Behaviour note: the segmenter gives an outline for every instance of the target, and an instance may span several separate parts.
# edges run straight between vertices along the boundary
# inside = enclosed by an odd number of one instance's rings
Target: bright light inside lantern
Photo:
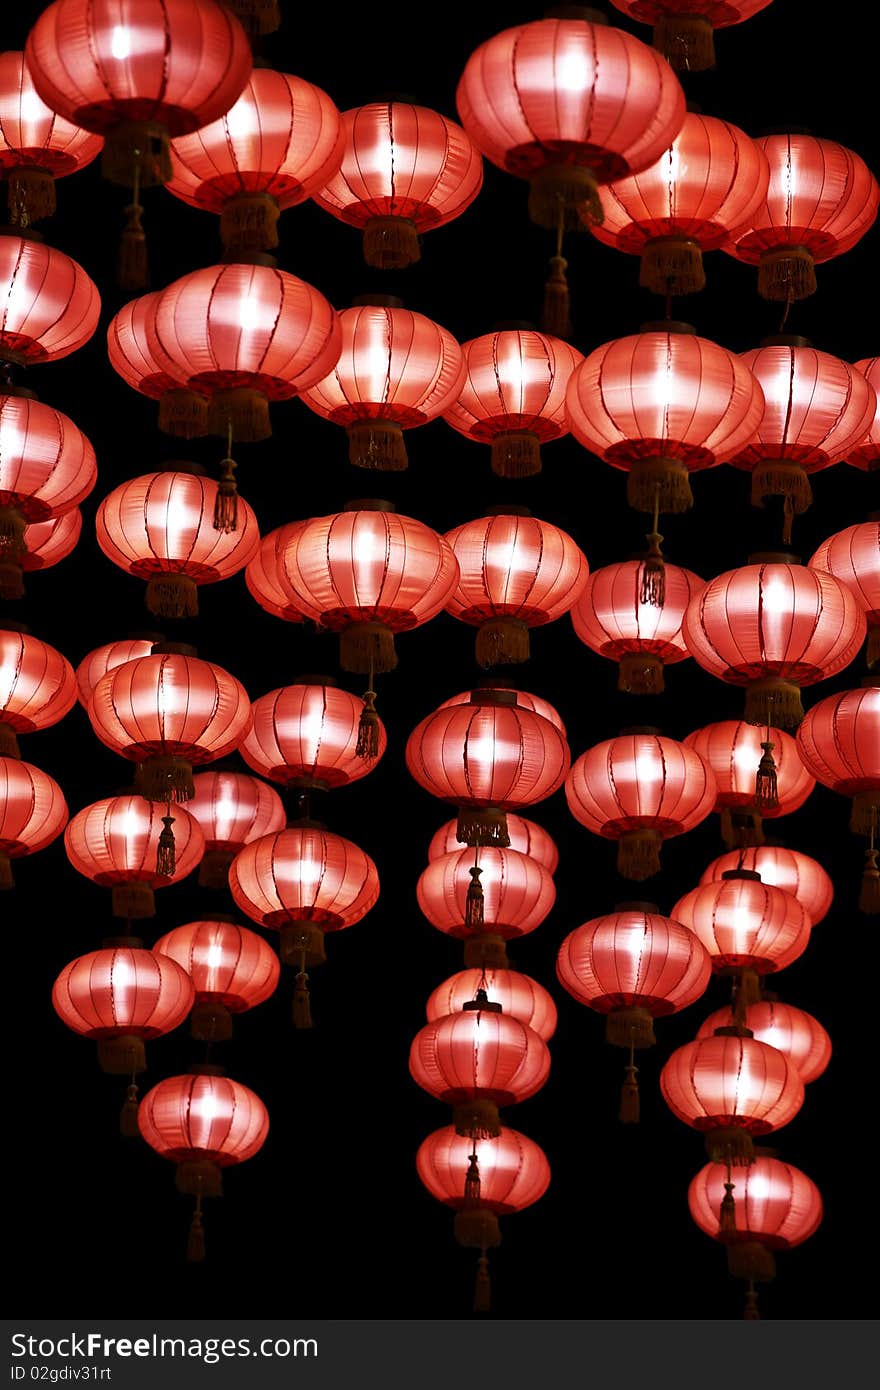
[[[762,587],[761,598],[762,609],[769,615],[777,615],[790,612],[791,595],[789,586],[783,580],[770,578]]]
[[[554,85],[559,90],[572,93],[582,93],[587,89],[591,76],[591,68],[584,53],[576,48],[570,47],[557,54],[555,66]]]
[[[238,309],[238,315],[239,327],[244,331],[254,331],[261,327],[261,317],[259,301],[252,297],[243,297],[239,300]]]
[[[114,59],[125,60],[132,54],[131,31],[125,25],[118,25],[113,27],[111,38],[111,53]]]
[[[224,964],[224,956],[223,947],[217,943],[213,943],[208,948],[205,960],[205,966],[209,969],[216,969],[220,967]]]
[[[233,139],[243,139],[257,133],[259,129],[258,114],[252,98],[247,95],[240,98],[231,108],[224,118],[228,134]]]

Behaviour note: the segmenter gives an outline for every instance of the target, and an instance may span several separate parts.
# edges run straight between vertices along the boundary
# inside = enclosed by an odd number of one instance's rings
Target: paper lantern
[[[81,705],[87,710],[94,687],[107,672],[131,660],[151,654],[153,646],[158,639],[150,635],[139,638],[124,639],[104,645],[93,650],[78,665],[75,672],[77,683],[77,697]]]
[[[715,809],[721,813],[723,837],[726,843],[743,845],[760,842],[762,838],[761,820],[790,814],[802,806],[813,791],[815,780],[807,772],[799,756],[795,740],[781,729],[758,727],[745,721],[727,720],[707,725],[687,735],[683,742],[694,749],[712,768],[718,788]]]
[[[14,885],[10,860],[37,852],[52,842],[63,830],[68,818],[68,808],[60,786],[42,770],[18,759],[0,755],[0,890],[10,890]]]
[[[187,804],[188,813],[199,823],[205,838],[205,853],[201,863],[199,879],[200,886],[225,889],[228,885],[228,871],[232,860],[245,844],[284,828],[286,819],[283,803],[273,788],[256,778],[236,771],[211,769],[193,776],[194,797]]]
[[[419,907],[431,924],[452,937],[467,941],[477,932],[507,941],[532,932],[546,919],[554,904],[557,893],[550,873],[537,861],[510,848],[483,847],[476,858],[481,906],[479,923],[472,922],[468,896],[472,881],[476,855],[473,849],[459,847],[450,853],[432,859],[418,881],[416,891]]]
[[[63,253],[33,239],[5,234],[0,240],[0,301],[4,305],[0,323],[0,360],[22,366],[27,366],[59,360],[80,348],[91,339],[97,327],[101,306],[97,287],[79,264]]]
[[[262,537],[256,553],[245,569],[245,583],[251,595],[266,612],[287,622],[300,623],[304,621],[303,615],[288,598],[278,576],[278,555],[289,539],[305,523],[295,522],[275,529]]]
[[[232,1015],[249,1010],[271,997],[278,985],[280,965],[276,954],[261,937],[229,920],[211,917],[177,927],[157,940],[153,948],[158,955],[171,958],[186,971],[193,983],[195,998],[190,1030],[196,1039],[210,1042],[226,1040],[232,1036]]]
[[[125,305],[111,319],[107,332],[108,355],[110,364],[120,377],[137,392],[158,401],[158,427],[168,434],[189,439],[207,434],[207,394],[184,386],[183,369],[176,366],[163,351],[155,331],[155,321],[159,292],[139,296]]]
[[[460,1011],[466,1003],[476,1000],[479,989],[484,989],[490,1000],[500,1002],[503,1012],[532,1028],[547,1043],[554,1035],[557,1024],[557,1009],[552,997],[544,987],[528,976],[509,969],[477,968],[463,970],[452,976],[436,988],[429,997],[426,1007],[428,1023]]]
[[[797,1069],[805,1086],[823,1074],[831,1058],[832,1046],[828,1033],[816,1019],[804,1011],[774,999],[762,999],[749,1005],[745,1012],[745,1026],[757,1040],[781,1051]],[[731,1010],[723,1009],[714,1013],[702,1023],[697,1034],[698,1039],[713,1036],[716,1029],[731,1023]]]
[[[880,828],[880,690],[872,681],[862,688],[827,697],[812,707],[798,730],[797,741],[800,755],[807,769],[819,782],[841,795],[852,798],[853,804],[850,824],[854,833],[866,835]]]
[[[558,866],[559,852],[553,839],[545,829],[534,822],[510,812],[506,815],[510,849],[528,856],[536,861],[552,875]],[[445,823],[433,836],[428,847],[428,858],[429,862],[443,855],[458,851],[461,847],[457,837],[457,821],[453,819]]]
[[[163,826],[162,808],[135,793],[102,799],[85,807],[72,818],[65,832],[65,850],[72,867],[99,886],[112,888],[112,907],[114,915],[129,919],[144,919],[155,914],[154,890],[180,881],[191,873],[200,862],[205,851],[205,838],[197,821],[182,807],[176,807],[174,814],[175,864],[168,873],[158,871],[158,852]]]
[[[672,908],[672,915],[699,938],[710,955],[713,970],[720,973],[739,973],[741,997],[738,1001],[738,1017],[741,1022],[741,1010],[754,994],[749,981],[743,979],[742,972],[749,971],[761,976],[784,968],[802,955],[810,942],[811,922],[802,904],[783,889],[764,883],[753,871],[734,869],[725,872],[721,880],[701,885],[682,896]]]
[[[827,914],[833,901],[834,891],[832,880],[820,863],[802,852],[777,845],[766,845],[732,850],[712,861],[703,873],[699,883],[704,884],[720,880],[725,871],[740,868],[758,873],[764,883],[780,888],[797,898],[806,912],[812,926],[816,926]]]
[[[865,614],[868,626],[867,665],[872,668],[880,659],[880,523],[875,520],[854,525],[834,534],[822,544],[809,561],[809,568],[829,572],[849,587]]]
[[[339,688],[329,680],[305,677],[293,684],[268,693],[253,702],[253,724],[240,749],[243,759],[259,774],[282,785],[308,790],[327,790],[348,785],[368,774],[385,752],[387,741],[385,727],[377,717],[377,750],[375,758],[363,756],[360,734],[365,705],[362,699]]]
[[[74,959],[59,975],[53,987],[52,1004],[60,1018],[72,1031],[98,1042],[102,1069],[115,1074],[131,1074],[146,1069],[143,1042],[172,1031],[183,1021],[193,1005],[194,991],[190,976],[174,959],[128,944],[111,946]]]
[[[715,66],[714,30],[740,23],[766,7],[772,0],[710,0],[610,0],[614,7],[638,21],[653,24],[653,45],[663,53],[674,69],[682,71],[702,71]]]
[[[65,658],[51,646],[15,628],[0,627],[0,755],[19,757],[17,734],[33,732],[56,724],[69,712],[76,700],[76,685],[73,669]]]
[[[850,452],[847,462],[868,472],[877,466],[876,462],[880,455],[880,359],[875,357],[860,360],[854,364],[855,368],[863,374],[874,389],[878,399],[878,409],[865,437],[859,445]]]

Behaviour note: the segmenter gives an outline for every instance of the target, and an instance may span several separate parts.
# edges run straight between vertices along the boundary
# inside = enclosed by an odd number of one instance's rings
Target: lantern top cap
[[[110,936],[103,938],[101,944],[103,949],[127,948],[134,949],[138,949],[143,948],[143,940],[137,936],[121,935],[119,936]]]
[[[305,685],[324,686],[338,688],[339,682],[337,677],[330,675],[306,673],[294,676],[289,682],[290,686]]]
[[[661,737],[662,735],[661,731],[658,727],[652,726],[627,726],[620,729],[620,736],[635,735],[645,735]]]
[[[37,393],[32,389],[19,385],[7,380],[0,384],[0,398],[5,397],[19,397],[34,400],[38,400]]]
[[[0,631],[6,631],[19,633],[21,635],[29,635],[30,631],[29,626],[16,620],[10,619],[4,617],[0,623]]]
[[[880,686],[880,674],[874,673],[862,677],[859,685],[863,688],[870,688]]]
[[[762,882],[761,875],[756,871],[739,868],[724,871],[721,876],[723,880],[741,880]]]
[[[385,293],[375,292],[355,296],[351,302],[351,307],[369,307],[404,308],[404,302],[401,297]]]
[[[802,565],[802,558],[790,552],[776,551],[758,551],[750,554],[747,558],[747,564],[771,564]]]
[[[221,1077],[226,1075],[225,1069],[222,1065],[204,1062],[198,1062],[189,1066],[187,1074],[196,1076],[200,1075]]]
[[[761,340],[760,347],[780,346],[794,348],[809,348],[813,346],[811,340],[803,335],[781,333],[768,336]]]
[[[487,507],[484,512],[484,517],[499,516],[503,516],[507,515],[512,516],[531,517],[533,514],[530,508],[519,504],[501,504]]]
[[[479,988],[474,999],[465,1001],[462,1007],[462,1012],[483,1012],[502,1013],[502,1007],[500,1002],[490,1000],[485,989]]]
[[[195,476],[207,476],[207,469],[201,462],[191,460],[168,459],[157,465],[155,472],[174,472],[183,473]]]
[[[505,332],[535,332],[539,331],[534,323],[528,320],[511,319],[507,320],[498,320],[491,327],[490,332],[494,333]]]
[[[587,23],[607,26],[609,22],[607,16],[601,11],[592,7],[564,4],[549,7],[544,13],[544,19],[578,20]]]
[[[659,907],[656,903],[645,900],[627,900],[616,903],[613,909],[614,912],[623,912],[630,911],[658,915],[660,911]]]
[[[676,334],[696,335],[696,327],[684,321],[668,319],[661,320],[649,320],[640,325],[639,333],[664,332]]]
[[[753,1031],[741,1024],[733,1024],[717,1028],[712,1032],[715,1037],[725,1037],[754,1038]]]
[[[151,654],[155,655],[174,654],[194,658],[198,655],[196,647],[190,644],[180,642],[163,640],[153,644]]]
[[[324,831],[328,828],[325,823],[313,819],[308,816],[289,819],[285,828],[289,830],[296,830],[311,829],[320,831]]]
[[[478,705],[517,706],[517,691],[499,688],[479,688],[471,691],[470,698],[470,703]]]
[[[345,502],[342,510],[346,512],[355,511],[376,511],[393,513],[397,511],[396,504],[385,499],[366,498],[368,499],[353,499]]]

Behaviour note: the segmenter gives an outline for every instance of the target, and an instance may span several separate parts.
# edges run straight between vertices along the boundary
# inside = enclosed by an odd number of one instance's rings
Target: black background
[[[19,1314],[83,1316],[445,1318],[467,1315],[475,1256],[454,1245],[451,1215],[421,1188],[412,1162],[419,1141],[449,1115],[409,1079],[406,1058],[430,989],[461,966],[461,948],[422,919],[414,896],[430,836],[448,815],[407,777],[403,750],[410,728],[443,699],[474,682],[473,630],[445,615],[398,641],[400,667],[378,687],[390,749],[370,778],[323,799],[315,813],[375,857],[383,891],[367,919],[329,943],[327,966],[313,977],[314,1032],[297,1034],[289,1024],[290,972],[273,1000],[239,1019],[220,1060],[267,1102],[272,1127],[261,1155],[226,1176],[224,1199],[207,1207],[208,1261],[189,1267],[183,1257],[190,1204],[175,1192],[173,1167],[116,1131],[123,1082],[100,1073],[92,1046],[66,1031],[49,1004],[52,981],[66,962],[117,930],[108,896],[69,867],[61,841],[16,867],[17,891],[5,899],[6,1193],[11,1210],[7,1267]],[[574,823],[561,790],[533,813],[560,845],[556,906],[541,928],[512,949],[512,963],[548,986],[561,1009],[548,1086],[505,1118],[544,1146],[554,1174],[546,1197],[505,1222],[493,1265],[495,1315],[504,1318],[739,1318],[742,1289],[727,1276],[723,1251],[692,1224],[685,1197],[689,1180],[705,1160],[701,1139],[668,1112],[656,1084],[662,1063],[726,997],[718,980],[699,1004],[658,1026],[658,1048],[642,1055],[642,1126],[626,1129],[615,1120],[623,1054],[604,1045],[602,1019],[573,1002],[555,982],[554,957],[564,934],[622,899],[649,893],[666,912],[721,849],[717,816],[663,848],[663,875],[636,891],[614,874],[614,848]],[[826,1203],[823,1227],[805,1246],[779,1258],[779,1278],[761,1294],[768,1318],[861,1318],[873,1312],[862,1270],[875,1182],[865,1142],[873,1111],[874,923],[856,912],[862,844],[847,831],[848,804],[820,786],[803,809],[773,827],[784,842],[819,857],[836,881],[836,902],[803,956],[778,981],[781,997],[816,1014],[833,1035],[834,1060],[776,1146],[818,1183]],[[514,500],[571,532],[596,569],[639,548],[646,522],[625,505],[625,479],[567,439],[546,448],[542,476],[510,485],[491,475],[487,451],[438,422],[409,434],[410,471],[378,480],[347,465],[345,434],[295,402],[273,406],[273,440],[238,449],[240,486],[266,531],[287,520],[338,510],[348,498],[380,493],[442,532],[498,502]],[[126,297],[112,283],[125,191],[101,183],[98,164],[59,184],[59,215],[43,227],[49,240],[84,264],[103,292],[102,325],[89,345],[69,359],[29,372],[28,385],[80,424],[96,445],[100,472],[76,553],[55,569],[28,577],[28,597],[11,613],[77,664],[93,647],[153,624],[143,605],[143,585],[114,568],[97,549],[92,519],[100,499],[119,482],[175,457],[219,460],[217,440],[182,447],[156,430],[155,406],[118,380],[106,362],[104,327]],[[387,277],[363,265],[358,234],[309,203],[282,215],[280,264],[321,289],[339,309],[367,290],[392,291],[466,340],[505,318],[537,318],[551,237],[527,221],[526,185],[486,164],[484,190],[464,217],[425,238],[419,265]],[[706,113],[728,117],[750,133],[796,125],[847,144],[876,168],[872,57],[856,13],[814,29],[795,0],[778,0],[747,23],[717,36],[719,68],[684,82]],[[455,117],[454,89],[469,52],[499,29],[537,16],[527,5],[301,5],[282,0],[283,28],[262,45],[272,65],[320,84],[343,110],[394,90]],[[628,724],[655,723],[672,737],[741,712],[742,695],[686,662],[667,671],[667,694],[650,700],[616,693],[616,668],[579,644],[567,618],[536,633],[521,686],[551,700],[566,722],[573,757]],[[201,613],[188,640],[240,678],[253,698],[308,670],[339,674],[334,639],[282,624],[256,608],[241,577],[201,590]],[[694,511],[665,521],[667,555],[707,578],[778,542],[779,515],[750,508],[747,476],[725,467],[696,476]],[[878,352],[875,312],[877,227],[850,254],[818,268],[819,294],[792,309],[788,326],[850,362]],[[637,263],[582,234],[568,242],[577,344],[584,352],[662,314],[662,305],[637,286]],[[704,335],[742,352],[778,328],[779,308],[757,298],[754,269],[712,252],[706,292],[674,307]],[[24,739],[23,756],[58,778],[73,812],[125,784],[130,768],[96,740],[79,705],[58,727]],[[144,195],[155,287],[219,258],[218,222],[156,189]],[[795,526],[795,548],[806,560],[822,540],[878,505],[870,476],[842,464],[814,478],[815,506]],[[145,940],[231,903],[197,887],[194,878],[161,892]],[[200,1053],[184,1028],[149,1045],[144,1086],[186,1068]],[[40,5],[21,5],[4,18],[4,47],[21,47]],[[863,661],[806,693],[806,703],[859,683]],[[612,10],[612,21],[648,40],[649,32]]]

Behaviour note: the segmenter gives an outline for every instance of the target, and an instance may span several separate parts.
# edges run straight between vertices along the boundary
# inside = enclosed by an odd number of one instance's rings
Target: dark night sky
[[[121,1081],[100,1074],[92,1045],[69,1034],[50,1009],[50,987],[61,966],[116,931],[107,894],[70,868],[61,842],[16,867],[17,891],[6,899],[7,1122],[16,1313],[36,1315],[452,1318],[468,1314],[474,1256],[454,1245],[451,1215],[421,1188],[412,1162],[419,1141],[449,1115],[408,1078],[407,1053],[431,988],[460,967],[460,947],[423,921],[414,896],[430,836],[449,814],[407,777],[403,745],[418,719],[476,678],[472,630],[444,615],[399,641],[400,667],[379,686],[390,751],[370,778],[324,798],[315,813],[375,857],[383,884],[379,903],[363,922],[330,942],[327,966],[313,979],[314,1032],[297,1034],[289,1025],[290,973],[272,1001],[240,1019],[220,1060],[267,1102],[272,1126],[262,1154],[227,1177],[225,1198],[207,1208],[208,1262],[191,1268],[182,1259],[190,1204],[175,1193],[173,1166],[116,1133]],[[604,1045],[602,1020],[570,999],[555,981],[554,956],[565,933],[624,898],[651,896],[667,911],[721,849],[717,817],[664,847],[662,876],[636,891],[614,874],[614,848],[574,823],[561,791],[534,811],[561,848],[556,907],[540,929],[511,950],[512,963],[550,987],[561,1011],[549,1084],[505,1118],[547,1151],[554,1179],[541,1203],[503,1222],[503,1245],[493,1258],[496,1315],[503,1318],[739,1318],[742,1289],[727,1276],[723,1251],[695,1228],[686,1209],[687,1183],[704,1161],[702,1140],[668,1112],[656,1085],[662,1063],[726,997],[717,980],[700,1003],[658,1026],[658,1047],[642,1056],[642,1125],[633,1131],[615,1120],[623,1054]],[[779,1258],[779,1278],[761,1294],[767,1318],[864,1318],[874,1313],[860,1271],[873,1178],[854,1161],[866,1124],[873,923],[856,912],[861,856],[844,801],[819,787],[804,809],[778,824],[781,841],[819,857],[836,880],[836,902],[802,958],[779,979],[781,997],[816,1014],[833,1035],[835,1058],[776,1147],[817,1181],[827,1205],[823,1227],[803,1248]],[[273,408],[274,439],[238,450],[240,486],[266,531],[290,519],[335,511],[350,497],[389,493],[401,510],[442,530],[511,499],[569,530],[596,569],[639,548],[645,525],[626,505],[624,476],[589,457],[570,439],[546,448],[543,475],[514,485],[492,477],[486,451],[437,422],[409,435],[410,471],[384,483],[348,466],[344,434],[294,401]],[[125,193],[101,182],[96,165],[59,185],[60,210],[46,237],[81,262],[101,288],[105,309],[94,341],[72,357],[29,374],[41,399],[69,413],[96,444],[100,471],[77,552],[57,568],[33,577],[14,615],[76,663],[93,647],[149,625],[141,583],[113,568],[94,542],[93,513],[112,486],[183,453],[155,427],[155,405],[128,389],[106,364],[103,329],[125,297],[112,284],[112,264]],[[321,289],[339,309],[370,289],[394,292],[465,340],[508,318],[537,318],[551,236],[528,224],[525,185],[486,164],[484,192],[462,219],[425,238],[420,265],[387,278],[363,266],[358,234],[309,204],[282,216],[280,264]],[[878,169],[869,50],[852,21],[813,30],[794,0],[781,0],[718,40],[719,70],[685,83],[705,112],[730,118],[752,134],[793,124],[847,144]],[[525,5],[303,7],[284,0],[285,24],[263,47],[271,63],[322,85],[342,110],[394,89],[454,117],[455,82],[471,49],[502,27],[537,15]],[[648,699],[617,694],[615,668],[580,645],[567,618],[537,633],[521,686],[553,701],[566,723],[573,757],[627,725],[650,723],[677,738],[712,720],[740,717],[742,695],[686,662],[669,671],[665,696]],[[204,590],[191,642],[240,678],[253,698],[305,671],[337,672],[335,640],[284,625],[255,608],[241,576]],[[724,467],[695,479],[696,510],[665,522],[667,555],[708,578],[775,542],[778,517],[751,509],[746,476]],[[850,362],[875,353],[876,227],[852,253],[819,269],[819,294],[792,310],[789,327]],[[568,247],[578,346],[586,352],[663,311],[637,284],[637,263],[581,235]],[[56,728],[25,739],[22,755],[58,778],[73,812],[125,784],[129,767],[96,741],[79,706]],[[705,335],[741,352],[777,328],[778,308],[758,300],[753,269],[713,252],[704,294],[675,308]],[[218,222],[156,189],[144,196],[155,287],[219,258]],[[878,506],[869,476],[842,465],[815,478],[815,506],[796,526],[795,547],[806,560],[822,539]],[[146,940],[230,902],[196,887],[195,879],[161,892]],[[185,1027],[149,1046],[145,1086],[185,1068],[200,1055]],[[24,4],[5,19],[4,46],[20,48],[39,5]],[[805,696],[808,702],[859,683],[862,661]],[[218,442],[199,440],[185,452],[209,464],[220,458]]]

